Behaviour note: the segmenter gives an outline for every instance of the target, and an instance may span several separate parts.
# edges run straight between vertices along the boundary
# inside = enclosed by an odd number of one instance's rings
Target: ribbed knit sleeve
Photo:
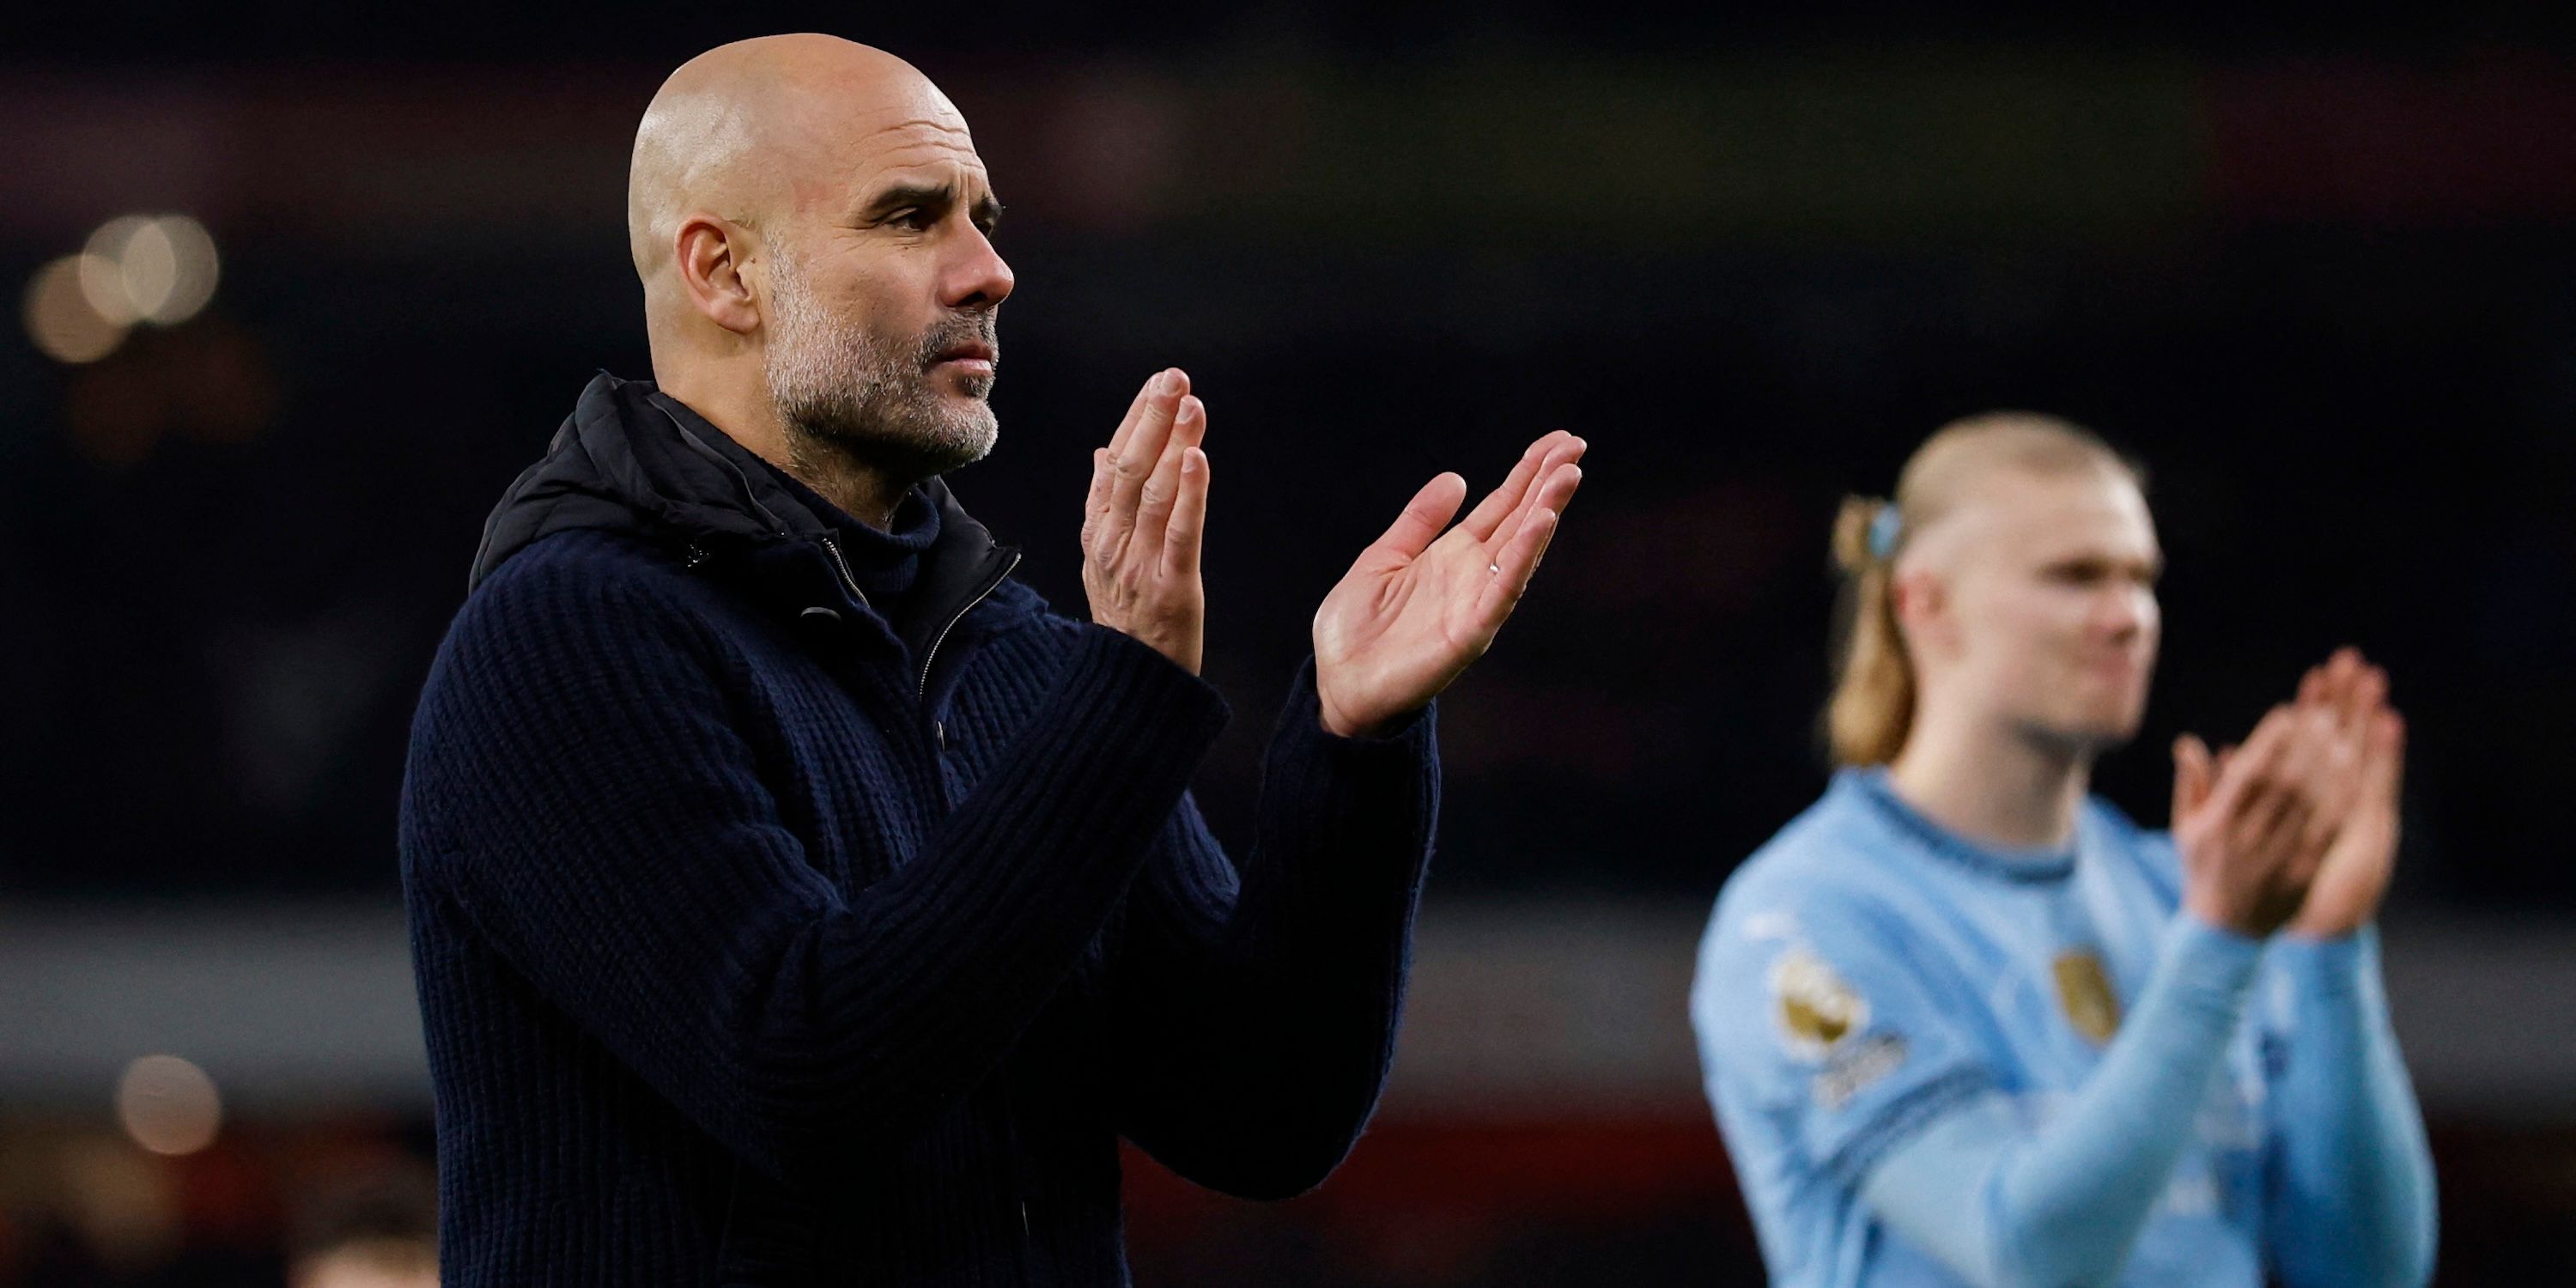
[[[584,576],[580,565],[528,556],[505,568],[462,615],[435,668],[415,730],[413,792],[436,848],[429,877],[509,963],[672,1103],[755,1167],[785,1179],[818,1179],[857,1149],[898,1143],[992,1068],[1110,917],[1224,719],[1215,692],[1146,647],[1105,629],[1084,627],[1057,682],[981,784],[892,875],[847,898],[812,868],[781,818],[720,678],[722,649],[665,587]]]
[[[1375,1105],[1393,1056],[1419,893],[1433,847],[1440,787],[1434,713],[1426,710],[1384,738],[1340,738],[1323,730],[1310,661],[1298,677],[1267,753],[1254,846],[1237,871],[1187,800],[1166,831],[1164,847],[1131,899],[1113,984],[1126,1075],[1119,1080],[1121,1130],[1162,1162],[1197,1183],[1248,1198],[1283,1198],[1319,1185],[1352,1147]]]

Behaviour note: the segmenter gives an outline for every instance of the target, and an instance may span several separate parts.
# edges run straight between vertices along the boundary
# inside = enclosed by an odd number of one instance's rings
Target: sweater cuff
[[[1286,831],[1273,833],[1273,840],[1292,841],[1291,850],[1313,851],[1307,861],[1337,867],[1354,862],[1379,869],[1389,848],[1412,852],[1417,881],[1420,861],[1427,858],[1439,803],[1436,701],[1381,736],[1342,737],[1323,728],[1311,656],[1293,683],[1265,761],[1263,809],[1266,818]]]
[[[1082,715],[1091,732],[1118,738],[1141,737],[1189,758],[1193,768],[1230,719],[1230,709],[1216,689],[1143,642],[1112,628],[1083,622],[1084,643],[1067,672],[1081,694]]]
[[[1347,805],[1364,797],[1377,807],[1394,806],[1427,821],[1436,808],[1438,784],[1436,699],[1381,735],[1344,737],[1323,727],[1313,659],[1309,656],[1293,681],[1268,758],[1269,789],[1284,792],[1286,797],[1331,812],[1327,802]]]
[[[1335,734],[1323,726],[1316,673],[1317,665],[1311,653],[1300,665],[1282,715],[1281,734],[1283,738],[1304,734],[1320,745],[1357,750],[1373,748],[1397,749],[1405,757],[1419,757],[1430,753],[1436,744],[1436,700],[1400,718],[1384,734],[1343,736]]]

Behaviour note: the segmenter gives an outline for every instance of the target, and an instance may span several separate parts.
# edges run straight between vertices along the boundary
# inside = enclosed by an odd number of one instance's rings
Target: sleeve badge
[[[1870,1012],[1867,1000],[1819,956],[1803,945],[1792,945],[1775,961],[1768,976],[1776,1019],[1785,1047],[1802,1060],[1821,1061],[1838,1045],[1867,1026]]]

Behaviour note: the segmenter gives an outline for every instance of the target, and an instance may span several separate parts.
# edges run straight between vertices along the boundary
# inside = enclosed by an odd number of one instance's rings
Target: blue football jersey
[[[1972,843],[1933,824],[1894,795],[1882,770],[1843,770],[1823,797],[1755,854],[1728,880],[1702,944],[1691,1006],[1707,1086],[1775,1284],[1793,1288],[1958,1284],[1950,1270],[1876,1220],[1858,1196],[1872,1165],[1912,1133],[1972,1098],[2000,1092],[2036,1130],[2084,1084],[2153,968],[2160,938],[2179,906],[2179,866],[2168,836],[2144,831],[2099,799],[2086,802],[2069,849],[2019,852]],[[2266,1061],[2287,1011],[2280,980],[2258,977],[2251,1003],[2197,1115],[2192,1136],[2127,1263],[2120,1284],[2260,1287],[2263,1282],[2263,1162],[2268,1120]]]

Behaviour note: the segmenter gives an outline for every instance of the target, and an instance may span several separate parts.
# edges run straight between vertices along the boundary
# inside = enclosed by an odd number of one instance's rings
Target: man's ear
[[[1889,589],[1891,615],[1910,650],[1920,653],[1927,643],[1944,637],[1950,625],[1946,588],[1939,576],[1930,570],[1919,566],[1890,574]]]
[[[684,218],[675,233],[674,264],[688,297],[697,310],[728,331],[746,335],[758,329],[761,322],[761,293],[746,272],[746,260],[751,249],[750,233],[745,228],[707,213],[694,213]]]

